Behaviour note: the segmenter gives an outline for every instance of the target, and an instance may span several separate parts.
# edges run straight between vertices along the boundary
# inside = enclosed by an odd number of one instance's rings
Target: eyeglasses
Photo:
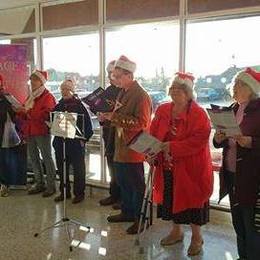
[[[121,79],[123,75],[127,75],[130,73],[125,72],[124,73],[116,74],[112,73],[111,78],[112,79],[117,80]]]
[[[169,91],[173,91],[178,92],[183,91],[183,88],[174,86],[171,86],[169,89]]]

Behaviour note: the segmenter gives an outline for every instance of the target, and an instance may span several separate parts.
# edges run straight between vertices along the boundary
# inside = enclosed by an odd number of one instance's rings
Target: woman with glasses
[[[259,96],[260,92],[260,73],[250,68],[245,69],[247,70],[242,71],[235,76],[233,91],[233,96],[235,103],[231,105],[230,109],[234,111],[237,123],[238,123],[242,133],[241,135],[227,137],[222,131],[217,131],[214,137],[213,143],[216,148],[223,148],[223,159],[222,168],[219,174],[220,178],[220,200],[227,194],[229,195],[233,225],[236,233],[239,259],[244,259],[253,260],[260,259],[260,166],[260,100]]]
[[[201,226],[205,224],[209,221],[209,199],[212,193],[213,186],[212,167],[209,146],[209,137],[211,129],[207,115],[203,109],[194,101],[193,90],[194,78],[191,74],[177,73],[169,90],[172,102],[166,103],[159,106],[152,121],[150,133],[164,143],[163,148],[163,152],[154,158],[149,158],[150,164],[156,159],[156,171],[154,181],[154,200],[158,205],[158,215],[164,220],[171,220],[173,223],[170,233],[164,238],[160,242],[162,246],[169,246],[183,241],[185,235],[181,224],[186,224],[190,225],[192,233],[190,245],[187,253],[191,256],[199,254],[202,249],[203,241],[201,230]]]

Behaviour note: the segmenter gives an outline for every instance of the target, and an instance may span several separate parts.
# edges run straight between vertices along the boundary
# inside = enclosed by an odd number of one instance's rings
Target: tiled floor
[[[63,211],[62,204],[55,204],[52,197],[44,199],[39,195],[34,195],[28,196],[25,191],[12,191],[10,197],[0,199],[0,260],[7,260],[12,259],[17,260],[42,260],[89,259],[134,260],[145,259],[149,260],[154,259],[163,259],[167,260],[178,259],[190,259],[186,254],[187,248],[189,244],[190,234],[189,227],[185,227],[185,242],[166,248],[159,246],[159,240],[169,232],[171,226],[171,222],[166,222],[156,219],[153,226],[149,229],[141,241],[141,247],[134,246],[135,236],[126,235],[125,230],[129,225],[128,223],[120,224],[108,224],[106,220],[107,215],[113,212],[110,207],[99,207],[98,202],[104,192],[95,189],[92,198],[88,197],[82,204],[72,205],[70,199],[67,203],[68,216],[78,220],[87,225],[91,226],[91,233],[88,234],[84,231],[75,230],[74,235],[74,244],[79,240],[83,241],[79,247],[70,252],[66,233],[64,228],[51,229],[47,231],[40,236],[35,238],[34,234],[44,228],[52,224],[61,218]],[[229,260],[236,259],[236,250],[234,233],[230,221],[230,215],[226,213],[211,210],[211,223],[204,227],[204,249],[201,255],[191,259],[217,260]]]

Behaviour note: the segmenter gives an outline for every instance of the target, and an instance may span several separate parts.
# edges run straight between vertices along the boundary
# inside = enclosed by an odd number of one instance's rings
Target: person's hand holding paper
[[[253,137],[249,136],[236,135],[234,136],[233,137],[238,144],[242,147],[247,148],[251,148],[252,146],[252,138]]]
[[[214,139],[218,144],[222,143],[226,138],[227,140],[227,137],[225,133],[226,132],[224,132],[221,130],[216,130],[215,134],[214,135]]]

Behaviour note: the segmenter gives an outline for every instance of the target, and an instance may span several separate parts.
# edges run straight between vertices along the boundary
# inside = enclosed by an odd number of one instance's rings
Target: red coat
[[[23,124],[22,130],[25,137],[38,136],[46,135],[50,132],[45,122],[49,120],[49,115],[55,106],[56,102],[54,96],[46,89],[45,89],[42,95],[41,95],[34,100],[34,105],[32,109],[28,110],[29,111],[25,114],[20,115],[24,121]]]
[[[170,143],[170,149],[173,160],[172,159],[173,164],[172,171],[174,176],[173,201],[173,213],[181,212],[181,211],[192,208],[202,208],[205,202],[209,200],[213,190],[213,177],[212,164],[209,147],[209,137],[211,129],[210,123],[206,113],[197,103],[191,102],[188,111],[181,114],[179,117],[177,125],[176,135]],[[150,131],[152,135],[163,141],[169,129],[172,113],[173,103],[167,103],[158,107],[151,125]],[[154,201],[159,204],[162,203],[164,190],[163,179],[162,156],[158,156],[159,163],[156,169],[154,180]]]

